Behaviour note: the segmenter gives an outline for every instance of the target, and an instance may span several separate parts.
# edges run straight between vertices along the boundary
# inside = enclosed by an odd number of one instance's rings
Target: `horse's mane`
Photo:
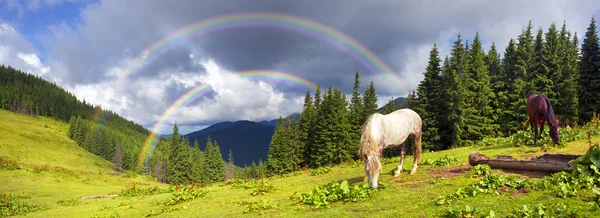
[[[378,113],[371,115],[363,125],[362,128],[361,138],[360,141],[358,154],[360,159],[365,159],[370,155],[375,154],[379,154],[379,146],[377,145],[377,141],[375,140],[371,134],[371,123],[376,116],[377,114]]]
[[[552,126],[556,126],[557,128],[557,125],[554,110],[553,112],[553,108],[550,102],[548,97],[546,95],[542,94],[540,96],[544,99],[547,105],[548,117],[547,123],[548,121]]]

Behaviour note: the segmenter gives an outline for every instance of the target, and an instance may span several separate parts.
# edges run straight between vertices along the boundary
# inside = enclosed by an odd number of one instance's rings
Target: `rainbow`
[[[116,87],[120,87],[121,83],[127,78],[138,73],[145,63],[150,63],[163,53],[177,45],[193,37],[233,28],[252,27],[266,27],[287,30],[297,32],[317,39],[325,42],[329,44],[333,47],[351,56],[372,72],[387,76],[400,87],[401,81],[397,74],[375,54],[363,45],[350,37],[339,31],[323,24],[314,21],[299,17],[274,13],[240,13],[229,15],[219,16],[200,21],[181,28],[157,41],[148,47],[137,56],[133,60],[124,70],[123,75],[117,76],[113,83]]]
[[[213,90],[209,84],[202,84],[190,90],[174,102],[160,117],[154,125],[150,133],[146,139],[143,145],[138,159],[137,166],[141,167],[146,164],[149,159],[150,158],[155,147],[158,142],[159,136],[157,133],[165,126],[167,120],[179,111],[183,107],[191,103],[197,99],[209,93]],[[316,90],[318,86],[317,84],[291,74],[282,72],[267,70],[250,70],[246,71],[242,71],[228,74],[231,76],[237,76],[242,78],[251,79],[275,81],[287,82],[295,86],[304,87],[310,90]]]

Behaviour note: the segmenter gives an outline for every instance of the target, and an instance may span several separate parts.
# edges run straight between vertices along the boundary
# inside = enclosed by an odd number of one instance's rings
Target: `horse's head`
[[[549,134],[555,144],[560,144],[560,129],[558,125],[552,125],[550,128]]]
[[[378,177],[380,173],[382,168],[379,159],[381,158],[377,155],[371,155],[366,157],[366,160],[364,160],[365,168],[365,173],[367,176],[370,187],[376,189],[378,185]]]

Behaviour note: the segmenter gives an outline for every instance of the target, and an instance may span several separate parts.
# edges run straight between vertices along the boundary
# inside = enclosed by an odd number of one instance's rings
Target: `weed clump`
[[[30,198],[30,196],[14,195],[10,194],[6,194],[0,193],[0,217],[5,217],[9,216],[20,215],[40,210],[45,208],[45,206],[39,205],[33,205],[18,201],[21,199],[25,199]]]
[[[176,186],[176,190],[173,196],[162,203],[166,206],[172,206],[181,203],[191,201],[198,198],[202,198],[202,197],[206,196],[207,192],[208,191],[204,190],[199,189],[195,184],[193,185],[188,185]]]
[[[323,167],[319,167],[321,168],[313,169],[312,169],[308,171],[309,175],[314,176],[321,175],[331,172],[331,169],[329,168]]]
[[[330,208],[330,204],[338,201],[351,202],[356,202],[365,200],[373,195],[377,190],[387,188],[387,183],[379,183],[379,189],[371,189],[368,184],[361,184],[349,185],[348,181],[345,180],[340,183],[336,182],[332,182],[326,185],[315,188],[310,192],[297,195],[294,193],[291,197],[303,204],[310,205],[315,209],[326,208]]]
[[[173,188],[172,187],[168,189],[161,189],[157,187],[141,188],[136,187],[134,182],[133,184],[132,182],[132,186],[128,186],[124,189],[119,192],[119,196],[126,197],[146,196],[173,192]]]
[[[444,166],[448,166],[457,162],[458,162],[458,158],[445,155],[445,156],[434,160],[429,158],[426,159],[420,164],[425,165],[431,165],[435,167]]]
[[[7,170],[16,170],[21,169],[15,161],[8,160],[1,157],[0,158],[0,169]]]

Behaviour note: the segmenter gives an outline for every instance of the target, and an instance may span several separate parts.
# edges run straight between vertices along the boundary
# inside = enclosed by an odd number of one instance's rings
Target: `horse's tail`
[[[361,137],[359,146],[358,155],[360,159],[365,160],[371,151],[372,151],[378,147],[376,140],[373,137],[371,133],[371,123],[373,119],[373,115],[371,115],[364,124],[363,123]]]
[[[543,99],[544,99],[547,105],[548,118],[548,122],[552,124],[554,126],[556,126],[556,119],[555,114],[553,110],[553,108],[550,102],[548,97],[545,95],[543,95]]]
[[[414,142],[415,142],[413,146],[414,146],[414,151],[417,163],[419,163],[422,149],[422,122],[423,121],[419,122],[419,125],[417,133],[415,136]]]

